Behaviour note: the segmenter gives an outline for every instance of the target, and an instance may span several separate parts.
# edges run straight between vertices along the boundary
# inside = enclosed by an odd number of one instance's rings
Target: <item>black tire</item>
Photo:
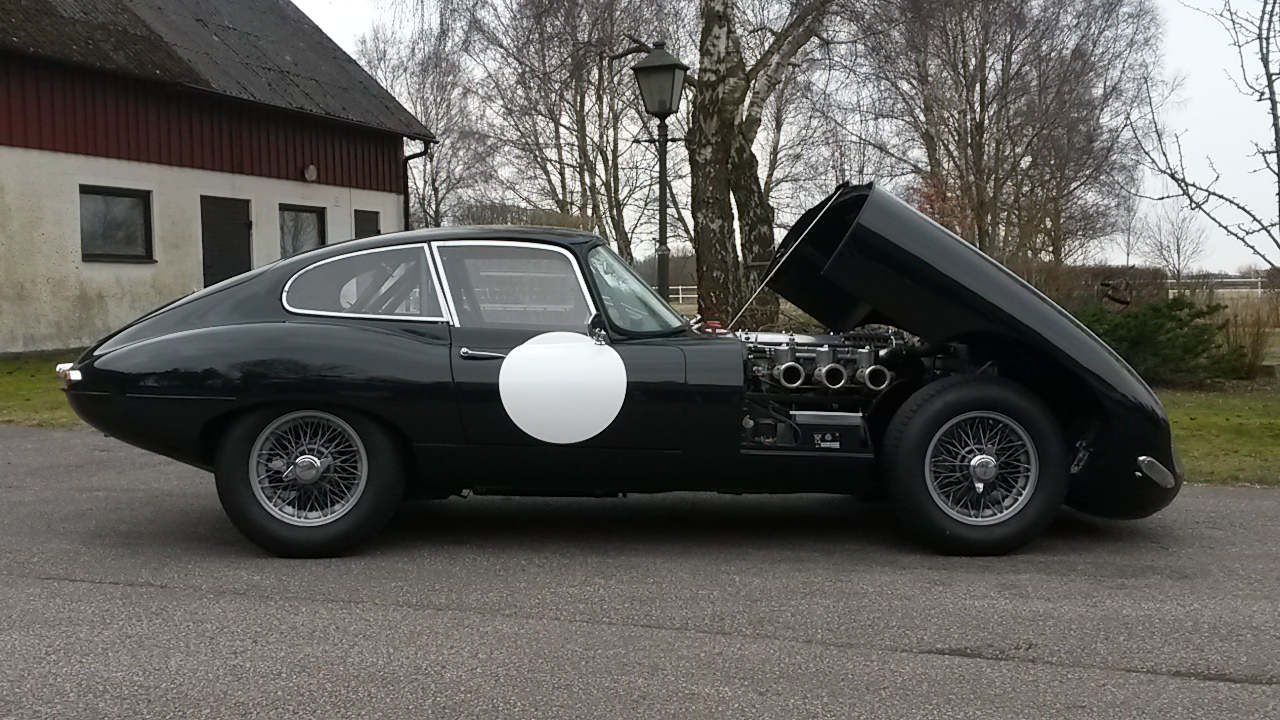
[[[1007,380],[984,376],[957,376],[929,384],[917,391],[898,410],[886,430],[881,469],[898,517],[907,530],[941,553],[956,555],[991,555],[1007,553],[1026,545],[1046,530],[1060,510],[1068,488],[1067,454],[1061,428],[1046,404],[1020,386]],[[1002,432],[1000,452],[957,439],[976,427],[979,431]],[[996,478],[986,479],[979,474],[997,473]],[[931,492],[930,476],[937,480]],[[974,463],[987,466],[980,471]]]
[[[400,450],[377,423],[357,412],[295,408],[269,408],[250,413],[232,426],[222,439],[216,456],[215,475],[219,499],[232,524],[254,544],[280,557],[331,557],[349,550],[382,528],[394,513],[404,493],[405,475]],[[313,483],[324,482],[341,466],[351,479],[360,473],[349,468],[363,466],[363,483],[353,479],[348,482],[361,489],[339,493],[347,502],[328,501],[329,505],[316,501],[323,509],[307,514],[283,499],[275,510],[268,510],[267,489],[260,500],[251,471],[255,447],[266,431],[307,419],[325,423],[334,418],[340,441],[349,432],[356,438],[349,450],[363,449],[363,464],[325,465]],[[327,510],[334,514],[331,520],[322,516]],[[293,497],[301,497],[301,488]],[[278,481],[284,482],[283,472]]]

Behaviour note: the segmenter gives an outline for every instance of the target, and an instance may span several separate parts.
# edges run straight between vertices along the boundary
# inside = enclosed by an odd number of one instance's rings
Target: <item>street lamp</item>
[[[668,137],[667,118],[678,110],[679,102],[688,66],[682,63],[665,49],[665,42],[659,41],[654,43],[652,51],[632,68],[635,75],[646,112],[658,119],[659,193],[659,232],[657,254],[657,262],[659,291],[664,300],[669,300],[670,294],[669,275],[669,259],[670,251],[667,244],[667,165],[666,161]]]

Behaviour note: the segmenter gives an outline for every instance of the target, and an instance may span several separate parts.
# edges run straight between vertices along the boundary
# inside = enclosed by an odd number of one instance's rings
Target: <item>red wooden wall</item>
[[[0,56],[0,144],[298,181],[310,163],[317,167],[317,183],[401,194],[403,139],[394,134],[195,92],[12,56]]]

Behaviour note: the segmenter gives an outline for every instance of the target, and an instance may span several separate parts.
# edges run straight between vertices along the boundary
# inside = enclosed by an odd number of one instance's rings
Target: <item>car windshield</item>
[[[588,253],[588,263],[610,321],[618,328],[626,332],[649,333],[670,331],[683,327],[686,321],[645,282],[640,278],[638,274],[608,247],[599,245]]]

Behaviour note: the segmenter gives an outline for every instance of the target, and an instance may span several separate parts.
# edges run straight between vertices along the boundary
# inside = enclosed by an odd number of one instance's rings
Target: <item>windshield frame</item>
[[[582,256],[586,271],[584,274],[590,283],[599,305],[597,311],[604,319],[611,331],[626,337],[638,338],[671,336],[685,331],[690,327],[689,319],[677,311],[652,288],[637,272],[606,244],[598,243],[588,248]],[[604,299],[600,282],[591,263],[592,254],[599,250],[609,255],[642,287],[646,289],[651,297],[658,301],[680,320],[679,324],[666,329],[643,331],[627,329],[614,320]]]

